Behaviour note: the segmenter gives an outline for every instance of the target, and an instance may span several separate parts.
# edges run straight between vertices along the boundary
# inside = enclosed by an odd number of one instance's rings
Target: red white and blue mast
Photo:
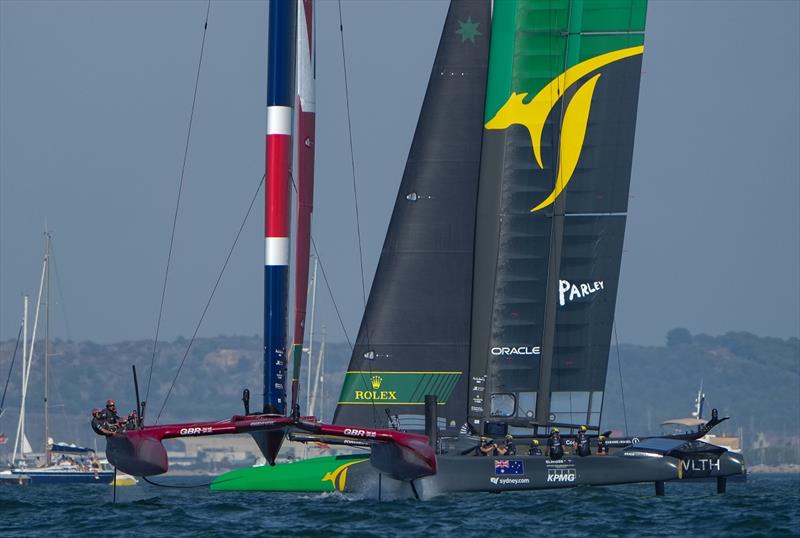
[[[290,211],[290,171],[292,160],[292,137],[295,72],[296,0],[269,0],[267,100],[266,175],[265,220],[265,268],[264,279],[265,289],[264,338],[264,413],[286,414],[286,327],[289,280],[288,276]]]
[[[313,0],[298,0],[297,19],[297,100],[298,114],[296,144],[298,172],[297,178],[298,202],[295,257],[295,298],[294,333],[292,344],[293,370],[291,400],[293,410],[297,404],[300,368],[303,350],[309,270],[311,217],[313,206],[313,199],[315,140],[315,57],[313,45]]]

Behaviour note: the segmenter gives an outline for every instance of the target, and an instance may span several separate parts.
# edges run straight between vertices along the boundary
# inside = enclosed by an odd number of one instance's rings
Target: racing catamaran
[[[241,469],[217,478],[212,490],[343,491],[381,498],[400,496],[423,498],[460,491],[495,491],[646,482],[654,482],[660,495],[666,481],[698,477],[717,477],[718,491],[724,491],[726,477],[745,472],[742,456],[697,440],[704,434],[609,440],[613,455],[553,458],[523,455],[484,457],[466,455],[482,435],[503,436],[510,432],[519,440],[544,439],[552,426],[562,428],[568,443],[583,424],[595,439],[599,432],[626,217],[644,37],[646,0],[453,0],[449,7],[416,130],[378,266],[332,425],[300,414],[297,396],[305,313],[314,149],[312,0],[271,0],[269,8],[269,57],[267,125],[264,407],[261,413],[251,414],[245,397],[245,414],[221,421],[144,427],[108,438],[107,458],[121,469],[135,475],[160,474],[169,469],[162,438],[246,432],[252,434],[271,466]],[[286,393],[289,196],[289,172],[295,111],[299,123],[294,140],[299,165],[295,329],[291,350],[295,365],[289,402]],[[328,457],[272,466],[285,436],[295,439],[365,447],[370,455]],[[715,414],[702,431],[706,432],[722,421]]]

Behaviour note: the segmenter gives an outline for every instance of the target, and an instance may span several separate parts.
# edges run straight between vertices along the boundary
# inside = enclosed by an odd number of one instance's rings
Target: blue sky
[[[100,341],[153,338],[205,13],[205,1],[99,2],[0,1],[0,339],[15,338],[24,293],[36,293],[45,220],[53,233],[61,294],[54,294],[53,335]],[[617,314],[620,341],[658,345],[673,326],[714,334],[734,330],[784,337],[800,334],[800,57],[800,3],[794,2],[650,2],[628,222]],[[266,3],[251,1],[213,2],[161,336],[169,339],[192,332],[264,167]],[[354,143],[367,282],[371,281],[408,151],[447,5],[441,2],[343,2]],[[353,207],[336,2],[318,1],[318,163],[314,233],[348,332],[354,337],[363,310]],[[258,202],[199,334],[261,334],[262,320],[263,207]],[[317,318],[335,342],[345,339],[325,290],[320,288]]]

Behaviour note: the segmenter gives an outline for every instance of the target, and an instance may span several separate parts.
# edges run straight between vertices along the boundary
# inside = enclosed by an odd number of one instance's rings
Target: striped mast
[[[303,350],[309,271],[311,215],[313,208],[315,125],[315,57],[313,45],[313,0],[297,0],[297,103],[298,113],[296,145],[298,171],[297,178],[298,205],[295,250],[295,292],[294,335],[292,346],[293,369],[291,399],[291,409],[295,411],[298,401],[300,368]]]
[[[292,160],[292,127],[293,123],[296,5],[296,0],[270,0],[268,47],[266,163],[265,232],[265,264],[264,283],[265,301],[264,324],[264,413],[286,414],[286,325],[289,282],[288,275],[290,212],[290,171]]]

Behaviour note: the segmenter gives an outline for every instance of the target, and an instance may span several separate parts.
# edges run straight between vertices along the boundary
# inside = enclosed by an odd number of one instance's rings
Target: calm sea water
[[[395,536],[524,536],[548,532],[553,536],[685,536],[693,534],[708,536],[800,536],[800,475],[750,475],[748,482],[729,484],[727,495],[715,495],[715,484],[667,484],[666,497],[655,497],[652,484],[601,488],[582,488],[556,491],[446,496],[427,502],[408,501],[380,502],[349,497],[338,494],[314,495],[258,493],[212,493],[205,489],[167,489],[144,484],[118,489],[117,503],[112,505],[111,486],[0,486],[0,536],[263,536],[267,535],[380,537]],[[161,479],[166,483],[178,484],[201,483],[206,478]]]

